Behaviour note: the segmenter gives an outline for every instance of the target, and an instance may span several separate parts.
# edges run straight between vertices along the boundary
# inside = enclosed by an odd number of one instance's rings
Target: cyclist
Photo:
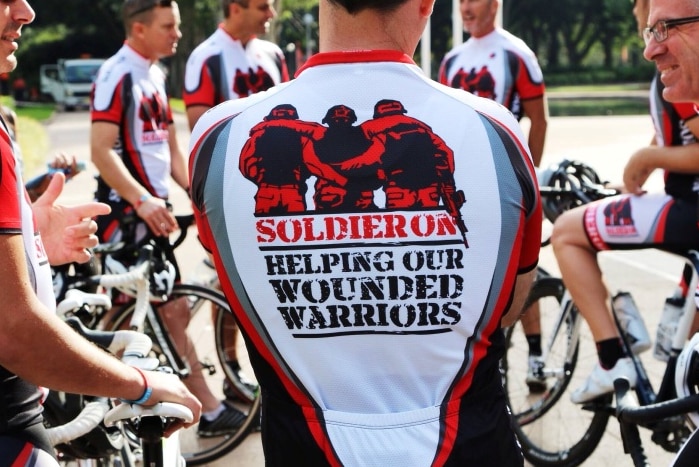
[[[156,63],[158,59],[172,55],[181,36],[179,10],[176,2],[167,0],[125,0],[122,12],[127,38],[121,49],[101,67],[94,84],[91,106],[91,158],[99,172],[96,199],[111,206],[113,213],[98,220],[98,234],[102,243],[121,240],[120,218],[135,213],[143,222],[135,242],[147,235],[165,237],[177,227],[176,221],[167,204],[170,176],[184,189],[188,186],[186,161],[178,146],[163,72]],[[202,436],[215,436],[236,431],[245,419],[242,412],[218,399],[207,385],[202,372],[202,366],[192,351],[193,347],[186,332],[190,312],[185,298],[168,302],[159,308],[181,354],[187,358],[193,371],[184,382],[203,403],[203,415],[197,431]],[[174,255],[169,259],[174,262]]]
[[[224,18],[216,31],[192,51],[186,63],[183,96],[191,131],[201,115],[210,108],[227,100],[248,96],[289,80],[285,59],[281,50],[276,44],[256,37],[269,31],[270,22],[276,15],[272,0],[221,0]]]
[[[516,120],[501,105],[430,81],[411,58],[434,6],[434,0],[321,0],[319,6],[320,52],[309,59],[293,81],[243,99],[223,103],[202,116],[193,130],[190,149],[192,199],[202,244],[212,251],[223,290],[239,321],[262,392],[262,442],[267,466],[384,465],[523,465],[523,459],[511,426],[498,364],[505,351],[502,327],[516,320],[535,273],[541,237],[541,210],[533,165]],[[399,176],[391,171],[417,160],[425,172],[405,174],[400,187],[422,187],[420,176],[437,182],[435,175],[447,171],[456,192],[463,190],[467,203],[456,203],[440,189],[434,202],[390,209],[384,190],[374,190],[376,210],[367,211],[348,204],[328,212],[309,201],[304,212],[255,213],[257,185],[232,167],[239,167],[250,129],[261,123],[272,126],[265,118],[277,105],[290,105],[299,111],[293,128],[319,127],[331,108],[343,105],[357,116],[356,125],[374,128],[383,150],[366,165],[355,161],[345,172],[340,162],[333,168],[354,181]],[[443,162],[450,159],[414,148],[438,148],[424,141],[442,142],[454,155],[452,168]],[[384,132],[391,122],[407,123]],[[462,239],[459,220],[469,228]],[[399,115],[380,116],[390,108]],[[287,139],[297,141],[298,135],[289,132]],[[367,136],[357,132],[358,143]],[[364,145],[355,146],[359,157]]]
[[[39,467],[58,466],[44,431],[40,402],[42,394],[37,385],[68,392],[119,398],[150,404],[161,401],[179,402],[189,407],[197,421],[201,406],[196,399],[176,377],[162,373],[141,371],[125,365],[80,337],[54,314],[55,302],[49,265],[75,261],[83,263],[90,259],[88,249],[96,245],[95,224],[91,217],[108,213],[110,208],[99,202],[70,207],[55,204],[66,182],[63,174],[55,175],[43,196],[33,205],[29,205],[27,192],[22,188],[21,172],[5,121],[0,119],[0,191],[2,199],[0,213],[0,267],[3,272],[3,306],[0,312],[0,393],[0,466],[33,465]],[[0,12],[0,25],[5,39],[15,46],[4,48],[0,58],[0,72],[10,72],[16,67],[15,41],[21,34],[22,26],[34,20],[34,11],[25,0],[17,0],[5,3]]]
[[[666,87],[662,97],[671,102],[692,102],[699,105],[699,84],[695,78],[699,70],[699,48],[696,40],[698,32],[696,24],[699,20],[699,6],[696,2],[688,0],[652,0],[648,24],[652,26],[644,29],[643,34],[646,45],[644,52],[644,56],[647,60],[655,62],[659,71],[675,71],[675,73],[661,73],[661,79]]]
[[[518,119],[526,115],[530,122],[528,142],[534,164],[538,167],[542,158],[546,134],[548,115],[543,75],[535,55],[523,41],[504,30],[496,27],[496,18],[499,6],[499,0],[460,0],[460,11],[465,30],[470,34],[469,39],[446,54],[440,65],[439,80],[443,84],[468,91],[480,96],[492,99],[506,106]],[[542,360],[541,333],[538,303],[535,303],[522,314],[521,322],[529,348],[529,366],[526,382],[532,392],[545,391],[545,378],[537,371],[545,365]]]
[[[216,31],[191,52],[186,64],[183,97],[191,130],[204,112],[226,100],[249,96],[290,79],[282,51],[276,44],[256,37],[268,33],[271,20],[277,15],[272,0],[221,0],[224,19]],[[237,336],[235,320],[227,316],[227,327],[234,336],[228,351],[228,361],[235,388],[249,399],[253,397],[257,386],[242,372],[237,355]],[[224,383],[224,394],[235,399],[236,394],[230,390],[227,379]]]
[[[670,103],[663,99],[663,84],[658,73],[651,84],[650,99],[651,114],[656,132],[652,144],[633,153],[624,170],[624,187],[628,193],[606,199],[568,211],[558,218],[553,228],[552,243],[563,280],[579,310],[588,323],[597,347],[599,361],[583,385],[571,394],[572,402],[582,403],[612,391],[614,378],[624,376],[634,385],[636,380],[636,373],[631,359],[625,354],[609,308],[608,295],[597,260],[597,253],[604,250],[619,249],[663,248],[680,252],[696,247],[699,240],[697,225],[699,175],[699,119],[693,105],[685,103]],[[641,188],[654,169],[663,169],[665,173],[665,193],[647,193]],[[638,0],[632,8],[640,30],[648,19],[649,0]]]

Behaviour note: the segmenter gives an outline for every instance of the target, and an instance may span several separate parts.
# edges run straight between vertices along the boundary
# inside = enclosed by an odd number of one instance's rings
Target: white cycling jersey
[[[521,101],[543,96],[545,90],[542,71],[532,50],[520,39],[503,29],[497,28],[490,33],[480,38],[472,37],[446,54],[440,66],[439,81],[444,84],[468,91],[481,97],[492,99],[510,109],[518,120],[523,116]]]
[[[92,100],[91,117],[92,122],[108,122],[120,126],[119,135],[114,147],[132,176],[153,195],[164,199],[168,198],[171,169],[171,155],[169,145],[169,126],[173,121],[166,84],[164,72],[159,66],[137,52],[125,43],[120,50],[102,65],[95,80]],[[122,198],[98,177],[98,199],[105,202],[109,201],[114,202]]]
[[[276,44],[254,37],[245,45],[232,37],[220,26],[214,33],[192,51],[186,65],[183,98],[186,106],[199,105],[212,107],[226,100],[244,97],[267,89],[282,82],[288,81],[289,77],[282,51]]]
[[[267,465],[427,466],[463,462],[473,465],[510,465],[520,455],[509,422],[498,366],[505,349],[499,321],[508,306],[517,274],[536,267],[540,242],[541,216],[534,172],[519,126],[502,106],[428,80],[410,58],[396,51],[321,53],[311,58],[294,80],[248,98],[223,103],[204,115],[190,138],[192,197],[202,243],[213,252],[222,287],[250,344],[251,359],[263,391],[265,453]],[[356,193],[370,191],[370,203]],[[318,180],[333,184],[331,192]],[[316,197],[318,188],[328,197]]]

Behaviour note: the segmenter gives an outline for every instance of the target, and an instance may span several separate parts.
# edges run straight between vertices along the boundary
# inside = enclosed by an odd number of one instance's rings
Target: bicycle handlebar
[[[109,409],[108,399],[100,398],[100,399],[87,403],[78,416],[69,422],[56,427],[51,427],[46,430],[49,442],[51,446],[67,443],[89,433],[101,423]]]
[[[87,293],[77,289],[70,289],[66,292],[64,300],[57,304],[56,313],[60,316],[65,316],[67,312],[78,309],[85,305],[102,307],[108,309],[112,307],[112,303],[110,298],[108,295],[101,293]]]
[[[115,354],[123,352],[122,362],[135,366],[152,369],[158,366],[159,360],[146,357],[152,346],[152,340],[145,334],[129,330],[103,331],[87,329],[77,317],[69,317],[64,321],[85,338],[91,342]],[[110,407],[109,398],[99,398],[88,403],[74,419],[60,426],[47,428],[47,434],[49,441],[52,446],[69,442],[89,433],[102,422],[109,411]]]
[[[617,403],[616,413],[619,420],[625,422],[635,424],[643,424],[650,423],[674,416],[683,415],[688,412],[699,411],[699,394],[689,396],[662,402],[651,404],[644,406],[639,406],[630,394],[630,386],[628,380],[624,378],[620,378],[614,381],[615,394]]]
[[[130,330],[102,331],[86,328],[78,318],[74,317],[69,317],[64,321],[85,338],[91,342],[107,350],[114,355],[123,352],[123,359],[141,359],[146,357],[152,348],[152,341],[148,335],[138,332]]]

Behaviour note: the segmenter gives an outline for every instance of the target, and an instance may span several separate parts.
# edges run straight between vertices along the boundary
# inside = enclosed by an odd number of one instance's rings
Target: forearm
[[[20,377],[34,384],[66,392],[137,400],[143,393],[144,385],[138,372],[120,362],[115,358],[79,336],[57,317],[44,308],[37,300],[31,299],[27,307],[15,313],[6,313],[5,322],[0,333],[0,342],[7,345],[0,345],[0,360],[3,366]],[[16,315],[18,319],[13,319],[11,315]]]
[[[536,275],[536,268],[527,273],[518,275],[516,281],[514,289],[512,301],[509,308],[501,320],[501,326],[506,327],[515,323],[519,318],[524,309],[524,305]]]
[[[92,161],[95,165],[99,173],[101,178],[125,200],[133,205],[137,205],[140,197],[148,192],[129,172],[117,154],[111,148],[97,147],[99,148],[92,147]]]
[[[678,173],[685,173],[692,174],[699,173],[699,142],[681,146],[649,146],[638,151],[632,157],[633,161],[642,164],[645,169],[662,169]]]
[[[171,175],[177,184],[184,189],[188,188],[189,184],[187,161],[183,153],[180,149],[176,134],[176,128],[174,124],[169,125],[169,144],[171,163]]]
[[[543,154],[544,146],[548,123],[548,111],[546,98],[543,96],[539,98],[528,100],[522,102],[524,113],[530,120],[530,129],[528,139],[528,143],[534,165],[539,167]]]
[[[188,168],[185,160],[181,153],[177,156],[173,155],[172,159],[171,174],[172,177],[177,184],[184,189],[188,188],[189,184],[188,172]]]
[[[528,137],[528,142],[533,162],[536,167],[539,167],[542,159],[545,141],[547,126],[547,121],[544,119],[536,122],[532,121]]]

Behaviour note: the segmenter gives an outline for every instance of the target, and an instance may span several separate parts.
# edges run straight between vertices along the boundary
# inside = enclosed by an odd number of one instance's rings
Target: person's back
[[[539,254],[541,213],[531,164],[515,119],[499,105],[431,82],[402,51],[370,51],[371,45],[355,44],[361,51],[320,53],[311,59],[292,82],[243,100],[224,103],[201,117],[191,139],[192,197],[202,242],[213,252],[223,288],[238,317],[263,393],[263,440],[267,465],[516,465],[522,462],[507,411],[497,363],[504,352],[501,326],[516,284],[528,288],[528,280],[516,281],[516,276],[530,278]],[[306,212],[254,216],[257,186],[238,170],[240,154],[249,137],[249,130],[263,121],[275,106],[288,105],[297,109],[299,121],[319,126],[332,106],[345,105],[356,112],[358,126],[374,118],[378,104],[388,99],[421,125],[400,129],[406,133],[428,129],[454,152],[453,182],[468,200],[459,212],[448,212],[443,191],[439,207],[388,210],[383,190],[375,190],[376,213],[345,209],[327,214],[313,204],[313,183],[310,179]],[[369,6],[353,16],[326,0],[320,6],[369,28],[380,14]],[[350,180],[376,176],[391,168],[380,163],[339,172]],[[390,143],[394,164],[409,163],[411,148]],[[409,0],[386,14],[418,22]],[[463,216],[468,231],[465,243],[455,218]],[[514,307],[518,313],[524,295],[518,287]],[[435,157],[434,174],[444,169]],[[376,135],[385,142],[395,134]]]

